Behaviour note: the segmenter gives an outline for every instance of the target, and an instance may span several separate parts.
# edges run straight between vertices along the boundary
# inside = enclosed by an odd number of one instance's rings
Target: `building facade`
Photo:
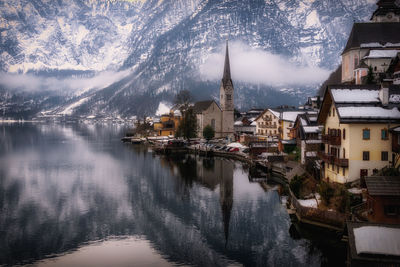
[[[397,107],[399,104],[396,98],[398,94],[400,98],[400,88],[391,90],[384,88],[379,89],[379,86],[374,86],[367,88],[364,86],[339,85],[327,87],[321,109],[318,116],[318,123],[323,126],[323,132],[322,139],[325,144],[325,151],[320,153],[320,158],[324,161],[321,177],[326,180],[334,182],[343,183],[351,182],[366,176],[372,175],[378,170],[391,165],[392,153],[392,135],[388,133],[390,128],[400,124],[400,112]]]

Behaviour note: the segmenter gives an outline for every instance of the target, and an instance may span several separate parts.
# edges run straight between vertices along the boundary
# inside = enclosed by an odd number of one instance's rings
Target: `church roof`
[[[230,69],[229,53],[228,48],[228,40],[226,43],[226,52],[225,56],[224,69],[222,81],[224,87],[230,82],[231,85],[232,83]]]
[[[213,100],[208,100],[204,101],[200,101],[195,103],[193,107],[193,109],[194,113],[198,114],[201,113],[207,109],[208,109],[209,106],[214,102],[216,102]],[[217,106],[219,107],[218,104]]]
[[[362,47],[369,48],[390,48],[400,47],[400,22],[367,22],[365,23],[354,23],[353,27],[343,52],[344,53],[353,48],[358,48]]]

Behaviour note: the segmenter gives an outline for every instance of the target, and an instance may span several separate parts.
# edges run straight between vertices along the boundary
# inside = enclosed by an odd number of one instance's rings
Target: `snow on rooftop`
[[[303,114],[306,112],[302,111],[286,111],[282,112],[282,120],[294,122],[299,114]]]
[[[400,113],[398,109],[397,108],[387,109],[380,107],[338,107],[337,109],[339,114],[342,119],[345,118],[352,118],[375,119],[381,119],[379,118],[388,119],[400,119]]]
[[[279,118],[280,116],[280,112],[274,111],[276,110],[268,109],[273,115]]]
[[[375,47],[382,47],[382,45],[380,43],[376,42],[373,42],[369,43],[364,43],[360,44],[361,49],[362,48]]]
[[[380,47],[384,48],[387,47],[399,47],[400,45],[400,43],[391,43],[389,42],[383,45],[378,42],[371,42],[369,43],[364,43],[360,44],[360,47],[363,48]]]
[[[305,133],[318,133],[320,130],[319,126],[304,126],[303,128]]]
[[[355,243],[357,254],[365,253],[372,254],[389,255],[400,256],[400,228],[393,228],[378,226],[362,226],[364,227],[354,228]]]
[[[254,121],[249,125],[254,126],[258,125],[257,124],[256,121]]]
[[[380,102],[379,97],[379,92],[378,90],[356,89],[351,90],[349,89],[331,89],[331,91],[333,98],[336,103],[355,103],[376,102]]]
[[[238,121],[234,122],[234,125],[237,126],[242,126],[243,124],[243,122],[241,121]]]
[[[364,59],[373,58],[391,58],[395,57],[400,50],[371,50],[368,55],[364,57]]]
[[[302,118],[300,118],[301,122],[301,123],[303,126],[307,126],[308,124],[306,120]]]

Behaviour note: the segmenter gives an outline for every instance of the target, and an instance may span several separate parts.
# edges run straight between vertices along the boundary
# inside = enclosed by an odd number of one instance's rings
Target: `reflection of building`
[[[202,137],[204,127],[208,125],[212,126],[215,131],[215,137],[220,137],[233,136],[234,132],[234,90],[233,83],[231,78],[229,57],[228,46],[228,42],[226,45],[226,51],[223,77],[221,81],[220,90],[220,103],[219,107],[213,100],[207,101],[203,101],[195,103],[194,108],[196,114],[198,126],[198,136]]]
[[[226,246],[229,238],[229,229],[231,213],[232,208],[233,204],[233,167],[231,162],[222,160],[219,167],[220,173],[220,202],[223,222]]]
[[[167,114],[162,115],[157,121],[154,121],[153,125],[154,131],[155,131],[157,135],[162,136],[174,135],[176,130],[178,127],[181,120],[181,114],[179,110],[177,110],[171,109],[169,113]]]

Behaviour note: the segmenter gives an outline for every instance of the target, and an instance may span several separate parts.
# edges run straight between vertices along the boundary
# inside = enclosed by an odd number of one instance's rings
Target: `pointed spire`
[[[226,52],[225,57],[224,70],[223,75],[222,82],[224,86],[230,81],[232,83],[231,79],[230,66],[229,57],[228,44],[228,40],[226,40]]]

